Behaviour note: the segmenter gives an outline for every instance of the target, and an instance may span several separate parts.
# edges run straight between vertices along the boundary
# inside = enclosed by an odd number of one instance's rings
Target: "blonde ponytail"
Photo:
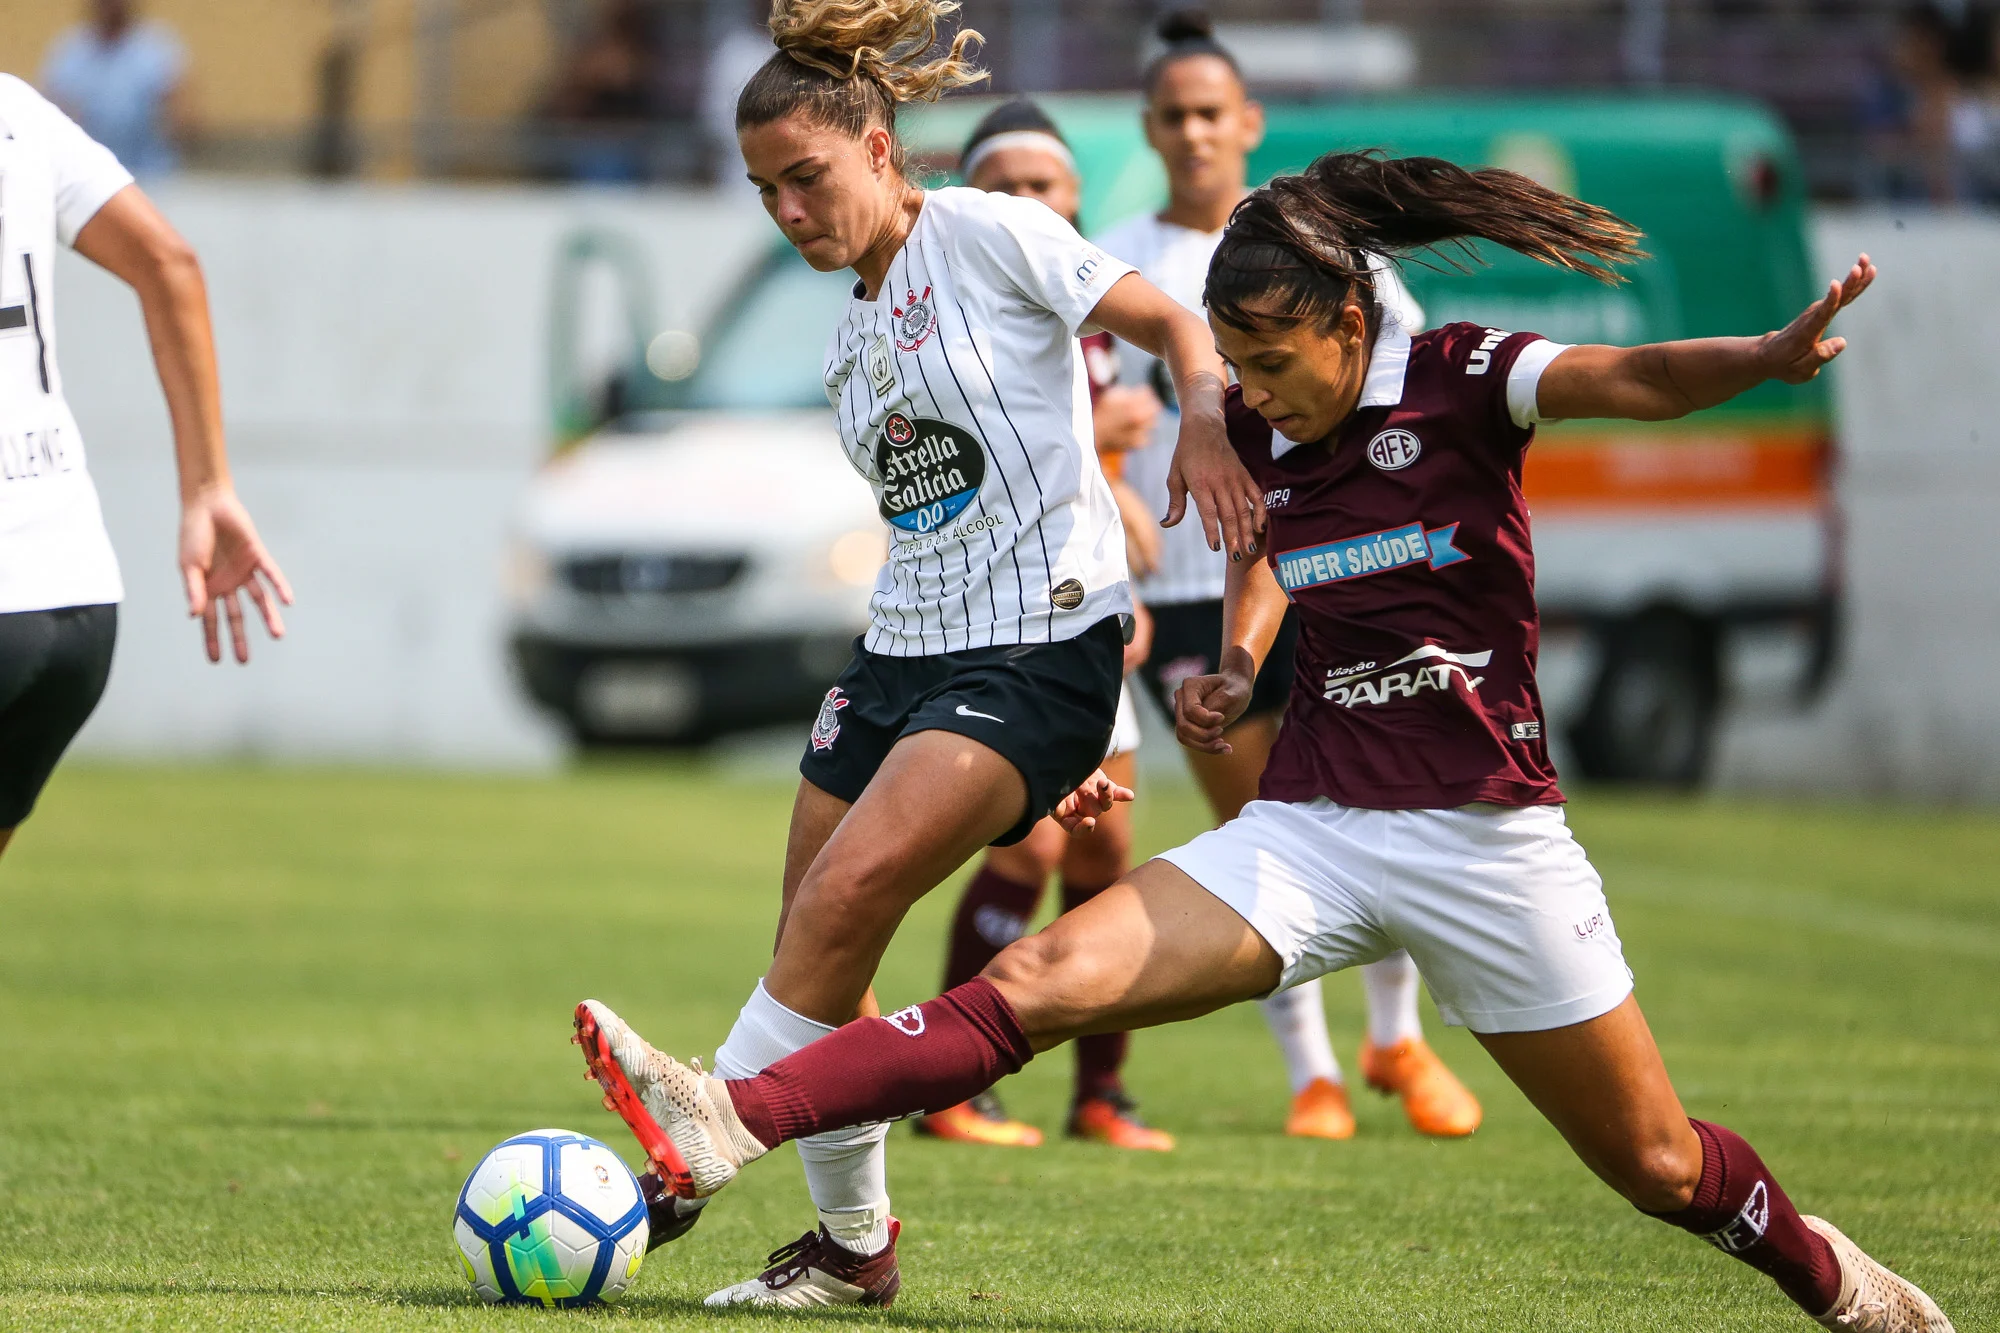
[[[895,136],[896,107],[907,102],[935,99],[945,92],[989,77],[970,60],[970,47],[983,40],[977,32],[962,28],[942,54],[934,55],[940,21],[958,10],[956,0],[774,0],[769,26],[778,50],[745,85],[737,101],[735,122],[738,132],[798,114],[857,138],[873,125],[883,125]],[[901,171],[904,148],[896,138],[893,164]]]
[[[988,78],[969,58],[969,49],[984,39],[974,30],[960,29],[944,54],[925,60],[936,44],[940,20],[959,10],[955,0],[774,0],[769,26],[778,49],[796,62],[841,79],[864,78],[876,84],[894,104],[932,100],[950,90]]]

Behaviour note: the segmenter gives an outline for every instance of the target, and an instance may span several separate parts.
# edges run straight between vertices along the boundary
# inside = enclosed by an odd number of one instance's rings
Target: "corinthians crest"
[[[895,322],[895,338],[897,347],[904,352],[915,352],[936,328],[936,318],[931,302],[932,289],[928,284],[920,297],[913,289],[907,289],[904,305],[891,307]]]
[[[843,695],[840,687],[836,686],[827,692],[810,734],[810,743],[814,751],[824,751],[831,748],[838,736],[840,729],[838,714],[839,710],[847,707],[850,701]]]

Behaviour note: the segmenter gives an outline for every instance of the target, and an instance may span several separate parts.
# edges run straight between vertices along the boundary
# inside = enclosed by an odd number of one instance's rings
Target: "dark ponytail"
[[[1623,281],[1615,266],[1646,257],[1637,244],[1641,233],[1616,215],[1502,169],[1468,170],[1439,158],[1394,158],[1372,151],[1324,154],[1301,174],[1278,177],[1245,198],[1234,211],[1209,268],[1204,301],[1217,318],[1239,328],[1280,328],[1311,320],[1330,330],[1348,303],[1358,301],[1374,327],[1378,314],[1370,255],[1401,256],[1426,251],[1463,273],[1479,260],[1470,242],[1487,239],[1545,263],[1614,284]]]
[[[1216,39],[1212,19],[1204,8],[1188,7],[1173,10],[1162,16],[1155,26],[1155,34],[1163,48],[1145,67],[1141,80],[1143,90],[1150,98],[1166,68],[1179,61],[1191,57],[1210,56],[1224,61],[1241,85],[1243,78],[1241,69],[1233,54]]]

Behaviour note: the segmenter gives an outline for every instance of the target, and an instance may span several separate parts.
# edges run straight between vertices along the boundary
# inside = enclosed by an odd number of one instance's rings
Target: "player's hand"
[[[1114,804],[1133,801],[1135,793],[1112,780],[1100,768],[1058,804],[1051,816],[1065,831],[1073,834],[1094,829],[1098,818],[1111,810]]]
[[[1227,549],[1233,561],[1259,552],[1258,540],[1266,525],[1262,493],[1230,445],[1221,411],[1198,411],[1186,395],[1177,444],[1168,477],[1169,507],[1161,526],[1171,527],[1180,522],[1191,499],[1198,512],[1211,550]]]
[[[1185,747],[1205,753],[1228,754],[1233,748],[1222,738],[1225,730],[1242,716],[1249,704],[1255,680],[1254,664],[1248,652],[1239,646],[1226,649],[1218,674],[1191,677],[1183,681],[1175,695],[1175,722],[1177,739]]]
[[[1161,409],[1159,399],[1148,386],[1141,385],[1112,385],[1100,390],[1093,407],[1094,446],[1103,454],[1119,454],[1142,448],[1149,443]]]
[[[1782,330],[1766,335],[1762,352],[1769,376],[1789,384],[1799,384],[1814,378],[1824,366],[1840,354],[1847,346],[1845,338],[1822,338],[1836,314],[1859,297],[1870,286],[1877,275],[1876,267],[1865,253],[1860,256],[1844,278],[1830,282],[1827,293]]]
[[[285,630],[277,602],[292,604],[293,593],[281,570],[262,544],[250,516],[227,485],[209,488],[184,501],[179,538],[179,560],[190,616],[202,619],[207,658],[214,663],[222,659],[218,616],[227,618],[236,661],[247,664],[251,649],[238,594],[247,595],[256,606],[272,639],[282,638]]]
[[[1155,626],[1153,617],[1144,604],[1134,599],[1134,627],[1132,641],[1124,646],[1122,665],[1122,672],[1127,675],[1136,670],[1146,662],[1151,655]]]

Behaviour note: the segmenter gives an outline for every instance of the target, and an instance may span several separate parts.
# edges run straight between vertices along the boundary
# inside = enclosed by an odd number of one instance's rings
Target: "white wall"
[[[202,250],[213,290],[238,484],[300,593],[287,642],[260,646],[250,669],[208,667],[178,609],[172,562],[174,513],[165,421],[131,296],[81,261],[61,268],[61,358],[130,587],[113,684],[80,744],[98,756],[224,754],[508,765],[552,763],[560,746],[514,691],[501,653],[503,529],[514,495],[547,442],[546,333],[551,271],[560,240],[577,224],[615,225],[646,245],[659,286],[661,324],[688,324],[772,235],[753,205],[699,195],[185,182],[162,194],[165,207]],[[2000,800],[2000,696],[1985,682],[2000,649],[2000,588],[1985,536],[2000,499],[2000,376],[1988,364],[2000,343],[2000,219],[1840,210],[1818,220],[1820,266],[1830,276],[1864,247],[1882,264],[1882,281],[1841,325],[1853,344],[1837,375],[1846,457],[1851,622],[1844,669],[1827,699],[1806,716],[1733,721],[1720,752],[1726,785]]]
[[[561,242],[576,225],[614,226],[642,244],[650,259],[663,326],[689,322],[774,234],[757,209],[696,194],[364,187],[188,181],[159,192],[160,204],[202,253],[211,287],[237,485],[299,595],[283,644],[258,643],[250,668],[210,667],[175,601],[175,507],[168,429],[134,300],[124,287],[73,256],[58,271],[60,360],[128,584],[118,655],[105,700],[78,743],[83,753],[128,756],[250,755],[491,765],[546,765],[560,756],[558,740],[513,688],[502,656],[504,524],[520,487],[549,444],[547,344],[552,271]]]
[[[1730,786],[1881,794],[1949,800],[2000,801],[2000,696],[1989,674],[2000,660],[2000,573],[1991,532],[2000,509],[2000,310],[2000,218],[1873,209],[1826,213],[1816,227],[1816,250],[1823,275],[1831,278],[1865,250],[1883,271],[1874,289],[1835,325],[1851,341],[1835,376],[1845,463],[1840,489],[1846,514],[1849,628],[1840,675],[1821,704],[1803,717],[1742,722],[1730,728],[1721,753],[1721,779]]]

